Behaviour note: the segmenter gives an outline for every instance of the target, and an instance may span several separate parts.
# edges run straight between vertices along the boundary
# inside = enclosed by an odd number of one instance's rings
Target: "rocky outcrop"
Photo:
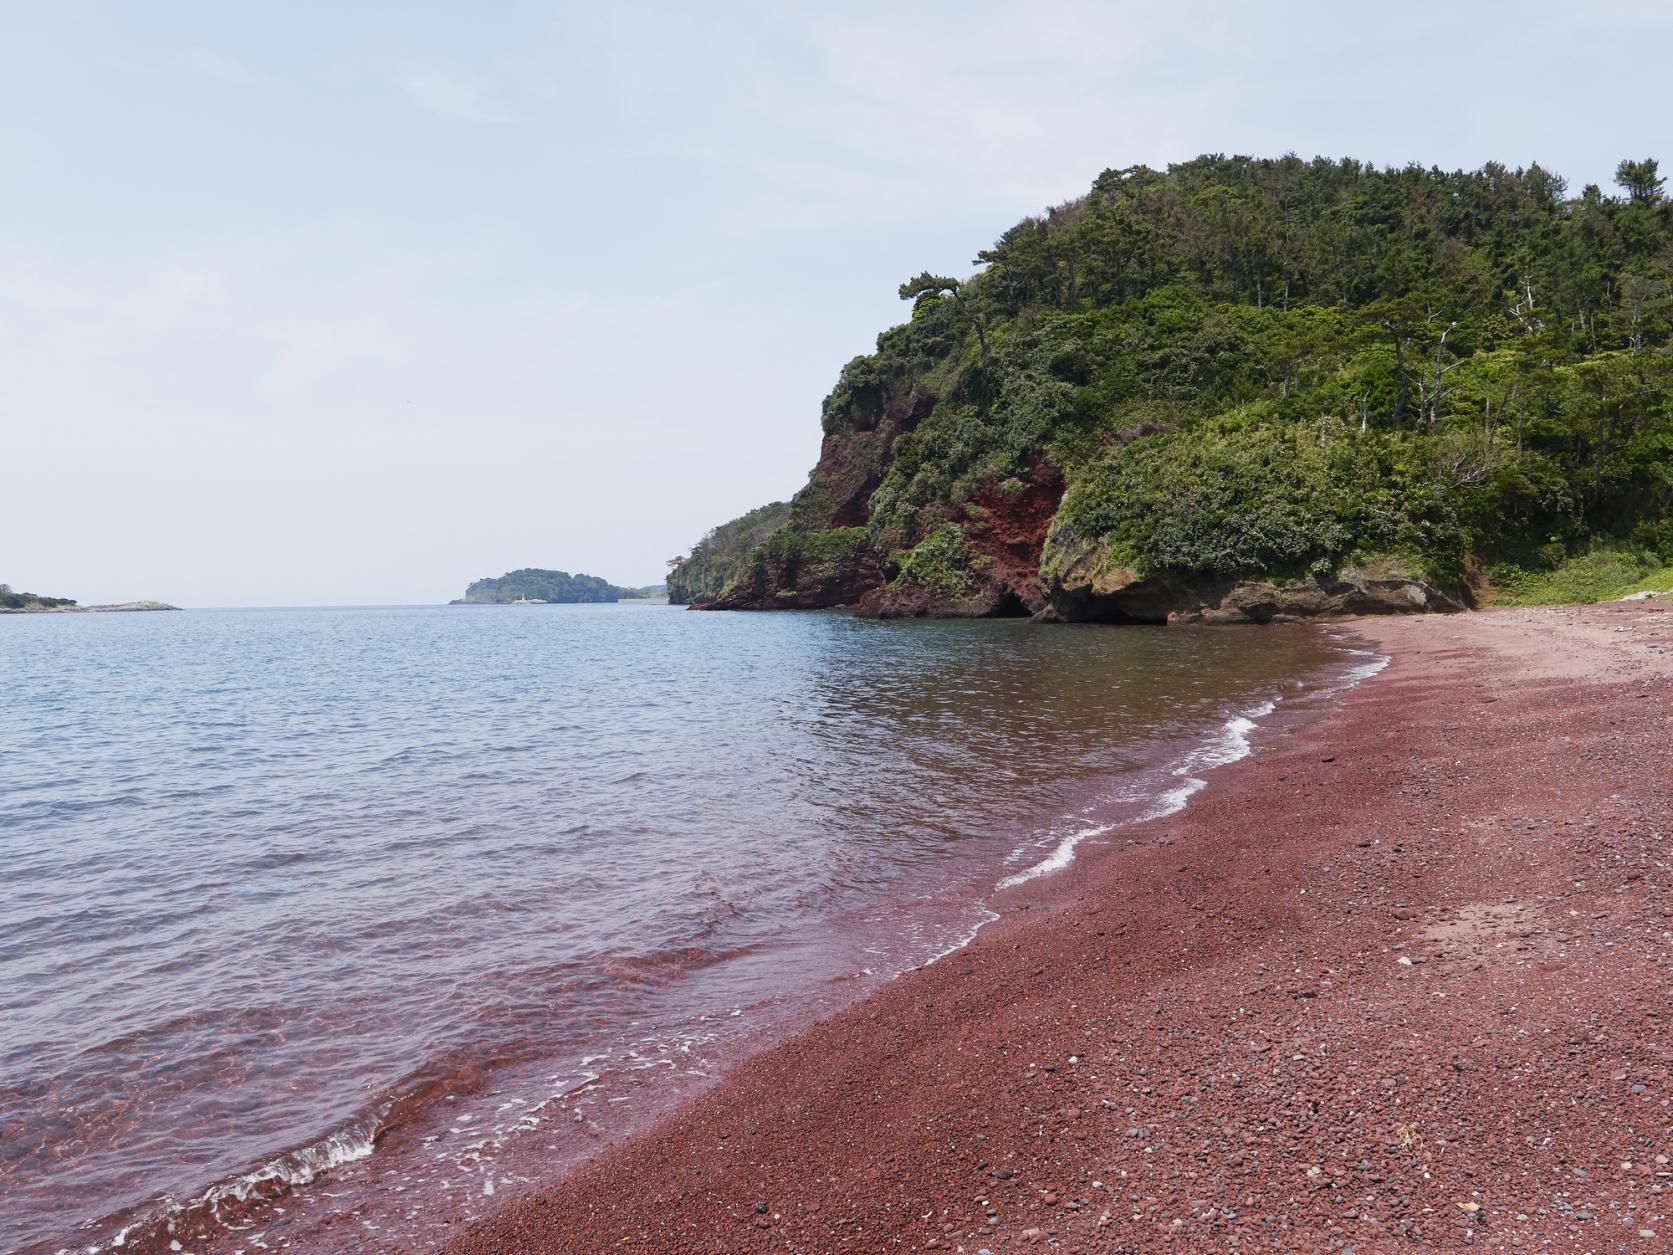
[[[1346,570],[1329,576],[1295,579],[1216,579],[1176,575],[1144,575],[1115,558],[1103,538],[1081,536],[1055,518],[1064,487],[1058,470],[1042,462],[1024,480],[982,484],[949,521],[932,530],[915,549],[886,558],[874,550],[866,527],[858,525],[811,533],[781,528],[754,551],[747,566],[723,594],[698,608],[722,610],[849,608],[866,617],[1032,617],[1042,622],[1257,624],[1373,615],[1460,611],[1468,607],[1468,592],[1450,593],[1409,575]]]
[[[1412,576],[1371,574],[1349,570],[1331,576],[1289,580],[1215,580],[1167,575],[1144,575],[1112,558],[1102,540],[1077,536],[1067,526],[1058,526],[1050,535],[1043,573],[1049,605],[1036,617],[1043,621],[1067,622],[1088,621],[1148,623],[1266,623],[1372,615],[1464,611],[1464,595],[1454,596]]]
[[[885,579],[882,563],[869,547],[864,527],[854,527],[807,534],[783,528],[755,550],[747,566],[719,598],[695,606],[704,610],[812,609],[855,606]]]
[[[790,505],[786,502],[773,502],[710,530],[686,555],[671,560],[665,587],[670,604],[704,603],[714,600],[730,585],[744,567],[756,547],[789,519]]]
[[[1268,623],[1311,619],[1463,610],[1469,592],[1450,593],[1400,571],[1341,571],[1328,576],[1288,579],[1142,574],[1115,554],[1107,537],[1078,535],[1059,515],[1066,489],[1062,470],[1041,458],[1017,476],[969,481],[912,514],[912,531],[901,548],[899,515],[873,519],[873,499],[895,462],[896,448],[936,406],[937,398],[916,380],[833,394],[837,422],[828,421],[819,462],[806,485],[774,521],[774,530],[754,532],[749,549],[733,546],[719,591],[688,593],[696,608],[722,610],[847,608],[867,617],[1033,617],[1041,622],[1194,623]],[[1134,440],[1166,430],[1143,424],[1131,431]],[[717,541],[725,527],[704,540]]]
[[[153,600],[143,600],[134,602],[80,606],[72,604],[55,606],[31,605],[15,608],[0,607],[0,614],[87,613],[141,612],[154,611],[179,611],[179,607]]]
[[[1058,469],[1042,462],[1033,468],[1026,480],[984,481],[959,512],[956,522],[962,534],[965,553],[952,582],[916,580],[910,566],[886,584],[873,589],[857,604],[860,614],[878,617],[1017,617],[1039,614],[1050,605],[1040,579],[1041,558],[1047,533],[1062,498],[1063,480]]]

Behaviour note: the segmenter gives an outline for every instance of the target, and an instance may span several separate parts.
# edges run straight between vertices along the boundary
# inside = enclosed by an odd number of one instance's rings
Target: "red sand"
[[[1019,892],[974,944],[760,1056],[664,1124],[455,1240],[452,1252],[1030,1250],[1091,1251],[1337,1249],[1653,1250],[1673,1240],[1673,1036],[1673,814],[1673,610],[1654,603],[1359,623],[1394,661],[1328,715],[1216,774],[1187,810],[1120,850],[1086,851],[1070,870]]]

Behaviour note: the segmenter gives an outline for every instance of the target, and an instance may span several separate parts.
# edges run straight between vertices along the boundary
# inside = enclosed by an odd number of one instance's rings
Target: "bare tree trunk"
[[[1437,346],[1433,390],[1430,398],[1429,425],[1432,430],[1438,421],[1438,410],[1442,395],[1442,377],[1445,372],[1443,366],[1445,343],[1452,330],[1456,328],[1458,322],[1452,321],[1446,330],[1441,333]]]
[[[1397,428],[1402,424],[1409,405],[1410,386],[1403,353],[1403,338],[1395,337],[1397,390],[1392,415],[1392,425]]]

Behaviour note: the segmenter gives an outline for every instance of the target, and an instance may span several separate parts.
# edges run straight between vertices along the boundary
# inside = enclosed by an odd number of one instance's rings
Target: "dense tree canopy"
[[[1476,171],[1374,167],[1352,160],[1207,156],[1160,171],[1137,167],[1105,171],[1085,196],[1019,223],[976,259],[981,271],[964,282],[924,273],[900,286],[913,314],[844,368],[824,407],[825,453],[784,526],[802,534],[863,525],[878,556],[900,555],[965,515],[982,484],[1016,484],[1046,463],[1069,485],[1059,519],[1108,540],[1110,551],[1142,569],[1210,574],[1318,572],[1393,555],[1434,578],[1460,582],[1466,571],[1556,564],[1600,541],[1673,556],[1673,410],[1673,214],[1654,160],[1622,160],[1616,197],[1589,185],[1575,197],[1552,171],[1489,164]]]
[[[789,504],[776,501],[714,528],[695,544],[690,553],[670,560],[666,594],[674,605],[711,601],[720,594],[736,574],[739,566],[766,537],[785,524],[789,516]]]
[[[537,600],[552,603],[603,603],[640,595],[641,590],[616,587],[599,577],[582,574],[572,575],[560,570],[522,568],[496,578],[486,578],[475,581],[468,586],[462,601],[466,603],[502,604],[520,600]]]

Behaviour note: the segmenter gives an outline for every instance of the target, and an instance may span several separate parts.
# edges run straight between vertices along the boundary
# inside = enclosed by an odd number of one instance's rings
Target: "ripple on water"
[[[1116,825],[1181,800],[1209,769],[1246,751],[1265,702],[1288,706],[1375,663],[1314,632],[1215,633],[1038,628],[1020,622],[871,624],[836,615],[713,616],[631,607],[548,607],[506,614],[439,609],[221,612],[0,623],[0,683],[11,699],[0,739],[7,791],[0,813],[0,961],[5,962],[0,1082],[0,1249],[106,1246],[125,1228],[124,1253],[227,1226],[259,1225],[267,1242],[330,1250],[349,1240],[324,1220],[350,1210],[390,1239],[443,1217],[463,1220],[712,1081],[728,1061],[861,994],[892,973],[952,951],[993,915],[984,902],[1004,879],[1045,874]]]

